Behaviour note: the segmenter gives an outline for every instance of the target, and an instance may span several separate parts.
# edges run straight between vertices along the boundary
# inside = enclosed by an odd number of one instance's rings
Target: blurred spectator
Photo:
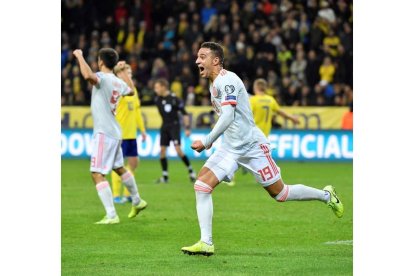
[[[206,25],[210,20],[212,16],[217,15],[217,11],[216,8],[212,7],[212,1],[210,0],[204,0],[204,5],[201,10],[201,21],[203,25]]]
[[[289,73],[289,65],[292,58],[292,54],[290,50],[286,48],[286,47],[283,43],[281,46],[281,49],[278,54],[277,59],[279,63],[280,67],[280,72],[283,77]]]
[[[207,79],[202,78],[199,83],[194,89],[195,98],[194,100],[194,104],[197,105],[203,105],[203,99],[206,98],[209,100],[210,93],[209,90],[208,83]]]
[[[182,84],[183,90],[182,99],[185,101],[187,101],[188,92],[194,90],[195,82],[195,80],[191,70],[190,71],[190,67],[187,65],[185,65],[182,69],[180,79]]]
[[[154,61],[151,72],[151,78],[155,80],[156,79],[163,78],[168,79],[169,75],[168,69],[163,59],[159,58],[156,58]]]
[[[311,106],[315,104],[315,101],[314,96],[309,86],[305,85],[306,86],[302,86],[300,93],[300,97],[299,104],[301,106]]]
[[[310,50],[308,54],[308,58],[306,67],[305,71],[307,84],[311,87],[313,87],[318,83],[320,79],[319,74],[320,62],[314,50]]]
[[[117,2],[118,4],[115,10],[115,21],[118,25],[122,19],[126,19],[128,12],[125,6],[125,1],[123,0],[121,0]]]
[[[183,99],[183,92],[184,90],[182,82],[180,80],[179,76],[176,76],[174,80],[171,84],[170,87],[170,91],[175,94],[178,98]]]
[[[288,87],[288,91],[287,94],[284,95],[284,103],[288,106],[299,106],[300,102],[300,96],[298,92],[298,90],[296,86],[292,84]]]
[[[296,58],[292,63],[290,69],[291,77],[299,81],[304,82],[306,81],[305,72],[307,63],[304,57],[304,53],[305,52],[301,51],[296,53]]]
[[[323,44],[324,52],[332,57],[337,57],[338,55],[338,48],[340,44],[340,40],[338,36],[334,33],[335,32],[331,29],[329,32],[328,36],[326,36],[323,40]]]
[[[321,85],[325,85],[332,82],[333,81],[333,77],[335,73],[335,69],[334,65],[333,65],[330,57],[328,56],[326,56],[323,61],[323,64],[321,65],[319,70]]]
[[[73,105],[73,96],[71,79],[65,79],[62,93],[61,94],[61,99],[62,97],[61,104],[62,105]]]

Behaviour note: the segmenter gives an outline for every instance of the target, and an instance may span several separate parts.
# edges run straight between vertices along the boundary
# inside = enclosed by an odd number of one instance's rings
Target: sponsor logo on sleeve
[[[225,97],[225,101],[236,101],[236,96],[232,95],[228,95]]]

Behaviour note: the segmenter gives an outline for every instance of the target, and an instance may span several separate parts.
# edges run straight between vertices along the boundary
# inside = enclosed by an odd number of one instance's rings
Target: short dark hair
[[[110,48],[101,48],[99,51],[98,56],[103,62],[106,67],[112,70],[116,65],[119,59],[119,55],[118,54],[114,49]]]
[[[158,83],[163,86],[167,88],[168,90],[169,86],[169,83],[167,79],[163,78],[158,78],[160,79],[156,79],[154,83],[154,86],[157,82]]]
[[[201,44],[201,48],[207,48],[211,50],[215,57],[218,57],[221,65],[223,68],[224,64],[224,52],[222,47],[219,43],[213,42],[205,42]]]

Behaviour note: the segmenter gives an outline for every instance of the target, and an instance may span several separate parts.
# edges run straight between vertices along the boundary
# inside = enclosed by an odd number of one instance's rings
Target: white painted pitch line
[[[353,240],[339,240],[337,241],[331,241],[325,242],[322,244],[329,245],[353,245]]]

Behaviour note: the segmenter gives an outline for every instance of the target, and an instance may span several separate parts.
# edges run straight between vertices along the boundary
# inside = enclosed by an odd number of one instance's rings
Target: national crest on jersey
[[[210,86],[211,99],[212,105],[216,113],[219,115],[221,114],[221,106],[225,105],[229,105],[236,106],[237,102],[238,93],[237,88],[234,84],[234,74],[223,69],[222,69],[219,74],[215,80]]]
[[[242,152],[258,141],[267,142],[266,138],[260,130],[255,125],[249,102],[249,97],[242,80],[234,73],[223,69],[216,78],[210,85],[211,100],[213,108],[220,118],[220,120],[224,108],[228,110],[229,106],[234,109],[234,116],[231,123],[223,133],[222,146],[233,152]]]

